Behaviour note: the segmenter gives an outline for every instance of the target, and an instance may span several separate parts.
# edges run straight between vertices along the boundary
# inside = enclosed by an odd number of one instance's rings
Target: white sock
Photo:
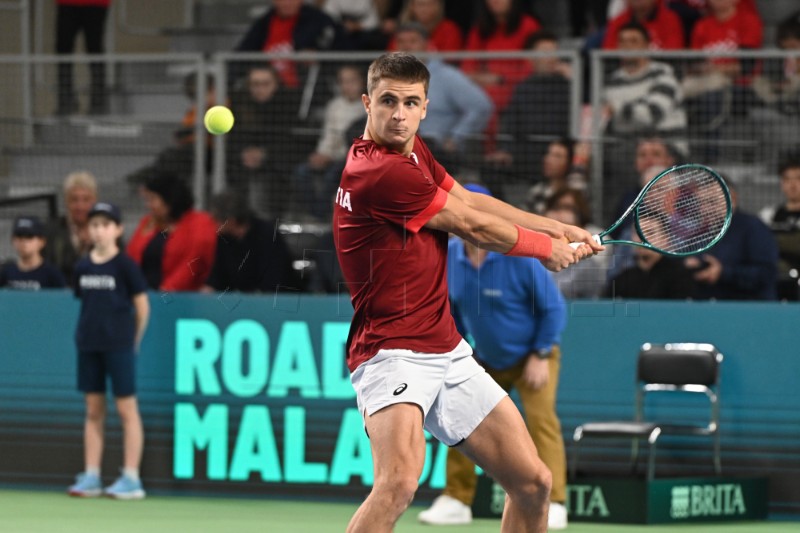
[[[95,476],[99,477],[100,475],[100,468],[98,467],[86,467],[85,472],[86,474]]]
[[[123,468],[123,475],[133,480],[139,480],[139,470],[136,468]]]

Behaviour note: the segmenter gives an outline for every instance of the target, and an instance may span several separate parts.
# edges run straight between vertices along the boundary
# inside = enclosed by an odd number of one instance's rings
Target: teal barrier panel
[[[147,441],[142,473],[151,489],[188,492],[360,498],[367,494],[372,475],[369,448],[344,364],[343,348],[352,311],[347,297],[210,295],[153,293],[151,322],[139,356],[138,381]],[[574,427],[585,421],[632,417],[635,359],[643,342],[713,342],[723,353],[721,426],[724,475],[770,477],[771,511],[800,513],[800,488],[794,481],[800,473],[800,353],[800,306],[783,304],[576,301],[570,304],[570,318],[562,344],[563,360],[558,407],[568,444]],[[73,338],[79,303],[67,292],[23,293],[0,291],[0,483],[66,486],[82,465],[83,399],[75,389],[75,352]],[[710,445],[702,438],[671,450],[667,444],[659,452],[659,470],[669,475],[706,475],[711,472]],[[420,500],[434,495],[443,485],[446,448],[429,439],[427,464],[421,479]],[[585,446],[587,470],[597,467],[625,470],[629,448],[622,444],[600,447],[596,459]],[[104,472],[113,475],[121,461],[119,423],[110,409]],[[683,409],[690,415],[705,407],[689,403]]]

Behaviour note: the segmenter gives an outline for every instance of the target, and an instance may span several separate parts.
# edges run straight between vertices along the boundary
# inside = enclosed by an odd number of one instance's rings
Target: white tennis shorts
[[[382,349],[371,359],[360,365],[352,374],[351,380],[357,395],[358,408],[364,417],[370,416],[381,409],[397,403],[412,403],[418,405],[423,413],[425,428],[442,443],[452,447],[467,438],[507,393],[491,378],[472,356],[472,348],[463,339],[452,352],[438,354],[417,352],[404,349]]]

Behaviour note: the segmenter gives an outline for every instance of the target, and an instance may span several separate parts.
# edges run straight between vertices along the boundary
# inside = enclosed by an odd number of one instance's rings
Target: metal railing
[[[306,74],[299,88],[300,102],[293,119],[282,125],[288,134],[298,134],[303,142],[291,147],[293,160],[302,160],[307,154],[309,143],[320,131],[320,122],[313,119],[328,101],[319,97],[319,86],[332,81],[314,74],[327,64],[359,63],[365,65],[377,56],[377,52],[348,53],[342,52],[307,53],[294,54],[222,53],[206,58],[199,54],[108,54],[101,56],[74,55],[70,56],[27,54],[0,56],[0,68],[14,64],[13,75],[3,76],[3,92],[15,101],[12,115],[0,117],[0,128],[8,128],[1,134],[6,140],[22,138],[21,148],[34,150],[37,146],[36,131],[60,121],[76,122],[76,117],[54,117],[46,105],[53,94],[53,72],[56,65],[66,62],[83,65],[101,61],[124,73],[123,65],[131,67],[149,63],[182,63],[181,72],[196,72],[196,108],[204,110],[207,74],[216,80],[216,100],[228,104],[232,82],[229,75],[235,65],[289,61],[302,66]],[[588,134],[581,131],[581,116],[583,112],[583,63],[580,55],[573,51],[561,51],[556,56],[573,65],[573,77],[569,86],[570,100],[568,132],[574,137],[592,146],[591,169],[589,183],[593,210],[597,217],[610,207],[603,202],[616,184],[617,177],[606,172],[604,149],[616,143],[630,147],[632,140],[608,134],[603,122],[603,91],[611,69],[620,58],[640,56],[637,52],[599,51],[592,53],[590,87],[592,121]],[[771,201],[777,192],[776,181],[764,178],[774,162],[771,145],[758,136],[771,130],[767,127],[760,129],[740,117],[733,117],[728,137],[719,139],[701,138],[707,134],[688,131],[686,139],[695,145],[714,144],[729,149],[734,155],[717,162],[723,169],[734,171],[734,179],[743,176],[756,188],[768,183],[770,188],[759,188],[759,197],[752,197],[751,206]],[[220,191],[229,184],[231,135],[215,137],[209,146],[207,134],[202,125],[202,113],[197,113],[194,124],[193,167],[193,187],[199,206],[206,206],[208,194]],[[800,53],[763,50],[710,55],[702,52],[683,51],[648,53],[649,58],[679,65],[722,57],[733,57],[760,62],[800,58]],[[165,126],[176,121],[177,109],[166,116],[149,116],[138,111],[119,108],[110,114],[79,119],[88,124],[160,123]],[[488,53],[452,52],[435,56],[454,63],[469,58],[484,59],[535,59],[552,55],[527,52],[496,52]],[[166,80],[156,71],[131,80],[136,84],[149,83],[162,85],[171,101],[179,101],[182,84],[176,78]],[[126,87],[127,80],[113,79],[108,88],[111,94],[129,91],[149,91],[149,87]],[[43,77],[35,83],[29,74],[36,69],[43,69]],[[516,139],[520,142],[548,143],[549,139]],[[793,142],[800,149],[795,137],[788,136],[781,142]],[[709,162],[692,153],[692,162]],[[206,172],[208,158],[214,159],[210,172]],[[518,117],[522,120],[535,121],[538,117]],[[8,135],[9,128],[14,128],[14,135]],[[757,173],[752,170],[756,164],[760,165]],[[675,70],[680,77],[681,67]]]

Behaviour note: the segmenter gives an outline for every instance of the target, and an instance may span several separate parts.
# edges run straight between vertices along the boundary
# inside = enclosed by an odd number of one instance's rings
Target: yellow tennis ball
[[[204,124],[209,133],[216,135],[221,135],[230,131],[234,124],[234,117],[231,111],[227,107],[219,105],[209,108],[204,117]]]

